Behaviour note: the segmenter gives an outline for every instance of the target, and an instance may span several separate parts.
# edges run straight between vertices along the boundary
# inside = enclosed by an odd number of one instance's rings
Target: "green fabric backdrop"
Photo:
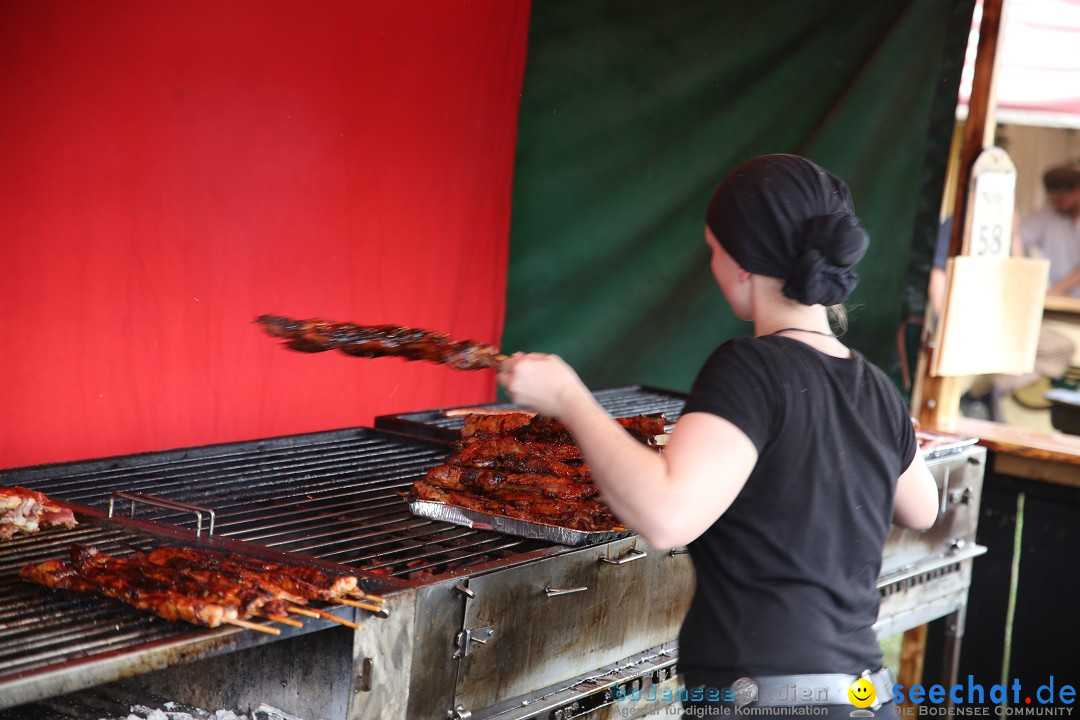
[[[533,2],[514,184],[507,318],[502,348],[561,353],[593,388],[639,383],[686,391],[707,354],[724,339],[749,332],[749,326],[734,318],[710,275],[703,235],[703,211],[713,188],[726,171],[750,157],[773,151],[805,154],[846,179],[873,244],[861,267],[862,282],[848,304],[854,307],[847,341],[888,370],[896,368],[896,332],[901,317],[921,310],[961,65],[974,0],[891,2],[789,0],[756,3],[695,0],[661,3],[650,0],[540,0]]]

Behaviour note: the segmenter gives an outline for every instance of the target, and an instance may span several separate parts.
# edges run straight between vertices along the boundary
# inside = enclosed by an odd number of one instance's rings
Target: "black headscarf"
[[[854,268],[868,248],[869,238],[855,215],[849,190],[842,180],[801,156],[777,154],[759,157],[742,164],[727,175],[717,188],[707,208],[706,222],[721,245],[743,269],[753,273],[784,279],[783,294],[806,305],[833,305],[843,302],[858,283],[859,277]]]

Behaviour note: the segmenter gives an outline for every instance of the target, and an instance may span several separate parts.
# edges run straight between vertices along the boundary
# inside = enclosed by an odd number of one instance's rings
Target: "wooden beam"
[[[962,142],[956,193],[953,205],[953,222],[949,253],[950,257],[960,253],[963,245],[964,218],[966,213],[967,191],[973,165],[982,150],[993,145],[995,129],[994,112],[995,70],[997,62],[1000,30],[1003,17],[1004,0],[984,0],[971,94],[968,103],[968,113]]]
[[[950,240],[949,257],[961,254],[966,227],[967,200],[972,167],[983,149],[993,144],[995,124],[993,116],[995,81],[1000,31],[1004,15],[1004,0],[984,0],[971,95],[968,102],[968,116],[965,123],[952,216],[954,220]],[[920,365],[922,372],[918,408],[911,408],[923,427],[942,430],[954,430],[959,416],[960,378],[931,376],[928,369],[934,365],[931,354],[937,350],[929,342],[921,354]],[[903,637],[898,682],[906,687],[922,682],[922,668],[926,642],[926,625],[906,632]],[[934,310],[928,307],[927,320],[931,320]],[[931,332],[923,337],[934,337]]]
[[[903,637],[900,656],[897,682],[909,688],[916,684],[922,684],[925,649],[928,631],[928,626],[924,624],[905,631]],[[919,707],[911,701],[910,697],[906,697],[904,702],[900,704],[903,711],[909,713],[914,717],[918,715]]]
[[[992,145],[995,125],[993,118],[995,69],[997,62],[1000,30],[1004,14],[1004,0],[984,0],[971,94],[968,103],[968,116],[965,122],[954,198],[951,204],[953,221],[950,241],[949,256],[959,255],[962,249],[966,224],[967,202],[972,166],[985,147]],[[913,399],[919,404],[911,410],[923,427],[945,431],[954,431],[959,415],[959,404],[961,393],[961,382],[959,378],[932,376],[928,370],[935,365],[932,358],[936,350],[931,340],[935,309],[928,308],[924,336],[926,340],[918,364],[920,373],[917,383],[918,391],[913,393]]]

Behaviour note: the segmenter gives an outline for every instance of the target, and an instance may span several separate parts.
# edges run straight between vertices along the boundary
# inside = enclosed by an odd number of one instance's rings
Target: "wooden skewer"
[[[368,594],[359,590],[355,590],[348,594],[348,595],[354,599],[363,600],[374,603],[381,604],[385,603],[385,598],[381,596]]]
[[[344,598],[340,598],[334,602],[337,602],[344,605],[360,608],[374,612],[379,612],[383,610],[382,604],[367,603],[363,602]]]
[[[467,408],[452,408],[441,411],[445,417],[458,417],[472,414],[481,415],[523,415],[536,416],[535,412],[518,409],[491,408]]]
[[[498,354],[494,356],[494,358],[497,362],[502,362],[509,359],[510,356],[505,354]]]
[[[292,613],[309,617],[314,618],[320,617],[318,613],[311,609],[295,605],[291,605],[288,609]]]
[[[315,609],[310,609],[317,614],[317,616],[336,622],[350,628],[358,630],[362,629],[361,626],[351,621],[346,620],[326,611]]]
[[[258,613],[255,616],[266,618],[275,622],[299,628],[303,628],[303,623],[299,621],[281,615]]]
[[[237,626],[273,635],[279,635],[282,633],[279,629],[262,625],[244,620],[238,619],[225,619],[221,622],[228,624]]]

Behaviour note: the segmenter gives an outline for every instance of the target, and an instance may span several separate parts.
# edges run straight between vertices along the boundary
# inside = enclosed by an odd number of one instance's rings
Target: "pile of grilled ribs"
[[[618,522],[601,498],[580,450],[563,424],[552,418],[523,413],[465,415],[462,439],[454,444],[455,453],[413,484],[412,499],[444,503],[492,515],[582,531],[607,531],[621,529]],[[629,433],[645,445],[657,448],[657,439],[665,434],[665,417],[641,415],[617,420]]]
[[[56,526],[70,528],[78,524],[71,510],[56,503],[41,493],[18,486],[0,487],[0,540],[7,540],[18,534],[30,534],[38,532],[41,528]]]
[[[366,326],[315,319],[301,320],[271,315],[261,315],[254,320],[270,335],[287,340],[284,345],[293,350],[311,353],[338,350],[346,354],[368,358],[390,356],[402,357],[407,360],[423,360],[446,365],[462,370],[474,370],[495,367],[502,358],[497,348],[470,340],[456,341],[446,334],[428,330],[389,325]]]
[[[346,574],[329,574],[308,566],[275,564],[241,554],[167,546],[122,557],[106,554],[91,546],[72,544],[69,560],[51,560],[24,566],[19,573],[23,580],[57,590],[104,595],[171,621],[182,621],[211,628],[231,624],[275,634],[281,633],[277,629],[249,622],[250,618],[262,618],[298,627],[302,624],[286,616],[292,613],[313,617],[323,617],[354,628],[359,626],[325,611],[308,607],[309,601],[316,600],[351,605],[374,611],[381,610],[382,598],[358,591],[358,577]]]

